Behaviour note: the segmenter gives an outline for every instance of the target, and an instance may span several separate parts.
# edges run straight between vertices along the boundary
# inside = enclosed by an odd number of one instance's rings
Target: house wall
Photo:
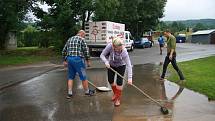
[[[215,44],[215,32],[213,32],[210,37],[210,44]]]
[[[206,35],[192,35],[192,39],[191,42],[194,43],[208,44],[210,44],[210,35],[208,34],[204,34]]]
[[[8,35],[7,40],[5,44],[6,44],[6,49],[12,50],[10,49],[16,49],[17,48],[17,44],[16,33],[14,32],[9,32]]]

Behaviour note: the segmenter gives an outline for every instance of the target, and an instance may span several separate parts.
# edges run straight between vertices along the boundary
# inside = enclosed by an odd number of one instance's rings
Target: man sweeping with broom
[[[112,101],[114,101],[114,105],[117,106],[119,106],[122,93],[122,91],[123,79],[119,76],[117,76],[116,84],[114,84],[114,80],[115,72],[113,72],[110,68],[114,69],[116,71],[121,75],[124,75],[124,73],[127,66],[128,72],[128,84],[132,84],[132,68],[129,56],[127,50],[124,46],[123,44],[123,40],[119,37],[117,37],[113,39],[112,43],[109,43],[102,52],[100,56],[100,57],[105,64],[105,65],[108,69],[108,80],[112,88],[114,94],[112,98]]]
[[[84,39],[85,35],[85,31],[84,30],[80,30],[76,35],[68,39],[62,51],[62,53],[64,61],[64,65],[67,66],[68,66],[68,93],[67,98],[70,99],[73,95],[72,91],[73,85],[73,81],[75,77],[76,73],[78,73],[80,78],[81,81],[82,79],[82,84],[85,91],[85,95],[90,95],[90,96],[94,94],[94,91],[89,89],[88,84],[88,82],[86,74],[86,69],[84,61],[84,57],[85,58],[88,66],[90,66],[90,57],[87,45]]]

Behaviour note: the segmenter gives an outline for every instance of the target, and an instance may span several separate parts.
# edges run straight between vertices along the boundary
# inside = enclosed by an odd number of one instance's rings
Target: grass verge
[[[24,47],[22,48],[18,48],[15,50],[9,50],[1,51],[0,54],[0,67],[10,66],[17,65],[29,64],[39,62],[45,61],[49,61],[51,57],[55,57],[56,55],[52,48],[47,48],[29,47]]]
[[[4,56],[0,56],[0,66],[16,65],[23,64],[28,64],[38,62],[44,61],[48,61],[49,59],[49,57],[47,56],[33,56],[35,55],[27,56],[19,56],[21,55],[15,56],[9,56],[11,55],[7,56],[6,55]]]
[[[184,85],[185,87],[200,93],[205,95],[208,96],[209,100],[215,100],[215,56],[211,56],[206,58],[198,59],[190,61],[182,62],[178,63],[179,67],[182,71],[185,77],[186,81],[186,82]],[[171,75],[168,78],[168,80],[174,80],[175,82],[179,80],[179,78],[172,66],[169,66],[170,71]]]

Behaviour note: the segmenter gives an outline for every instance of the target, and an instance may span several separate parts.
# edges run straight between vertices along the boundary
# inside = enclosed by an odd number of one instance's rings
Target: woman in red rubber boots
[[[117,37],[112,40],[112,43],[109,43],[102,52],[100,56],[100,57],[105,64],[105,65],[108,69],[108,80],[112,88],[114,94],[112,98],[112,101],[114,101],[114,105],[117,106],[121,105],[120,104],[120,100],[122,92],[123,79],[119,76],[117,75],[116,85],[114,82],[114,78],[115,74],[110,68],[110,67],[114,69],[116,71],[123,76],[126,68],[127,66],[128,72],[128,84],[132,84],[132,68],[129,56],[127,50],[124,46],[123,44],[123,40],[119,37]]]

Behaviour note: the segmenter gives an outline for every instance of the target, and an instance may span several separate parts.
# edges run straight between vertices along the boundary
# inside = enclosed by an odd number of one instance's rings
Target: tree
[[[41,21],[38,22],[38,24],[44,32],[45,31],[50,32],[54,34],[53,37],[57,49],[61,49],[65,42],[71,35],[75,35],[77,32],[77,30],[81,28],[81,25],[83,30],[84,28],[85,21],[89,21],[90,17],[94,10],[93,1],[95,0],[88,0],[84,1],[80,0],[43,0],[44,3],[49,5],[51,7],[48,12],[45,12],[40,8],[38,3],[36,4],[35,5],[34,10],[33,8],[34,13]]]
[[[96,6],[95,9],[95,13],[94,20],[97,21],[114,21],[114,20],[116,16],[117,7],[119,7],[119,1],[117,0],[96,0],[95,5]]]
[[[200,23],[198,23],[194,26],[193,30],[194,32],[197,31],[207,29],[207,28],[204,24]]]
[[[172,28],[169,28],[172,33],[173,33],[177,32],[179,27],[178,28],[178,24],[175,20],[170,26]]]
[[[164,7],[166,3],[166,0],[146,0],[148,1],[143,1],[138,4],[138,10],[139,16],[138,20],[141,20],[143,23],[142,29],[139,31],[148,31],[152,29],[155,29],[157,24],[159,23],[159,18],[162,18],[163,17]]]
[[[126,24],[126,28],[131,31],[132,34],[139,33],[141,33],[145,31],[148,31],[155,28],[159,21],[159,18],[163,17],[164,5],[165,7],[166,0],[146,0],[148,1],[140,0],[110,0],[106,1],[102,0],[96,0],[95,20],[108,20],[122,23]]]
[[[172,33],[178,32],[186,29],[186,27],[183,23],[175,21],[171,24],[170,28],[171,27],[170,29]]]
[[[112,21],[126,24],[126,28],[134,34],[139,30],[140,33],[153,29],[154,29],[159,20],[163,15],[163,9],[167,0],[148,0],[146,1],[140,0],[86,0],[41,0],[47,4],[51,7],[48,12],[44,12],[39,6],[38,4],[35,4],[34,10],[33,10],[35,14],[41,21],[38,22],[38,24],[43,30],[48,31],[52,31],[54,34],[53,38],[57,41],[56,45],[63,45],[66,40],[67,40],[69,36],[76,34],[77,30],[81,28],[84,29],[85,22],[90,20],[91,16],[94,21]]]
[[[6,37],[7,39],[8,32],[12,31],[16,31],[18,30],[18,26],[20,22],[24,19],[25,15],[28,11],[34,1],[35,0],[1,0],[0,3],[0,37],[0,49],[5,49]]]
[[[157,24],[156,30],[160,31],[164,31],[169,28],[167,24],[165,22],[161,21]]]
[[[25,44],[23,45],[29,47],[34,46],[38,46],[38,40],[39,38],[38,37],[39,33],[37,29],[31,25],[28,25],[22,32],[21,30],[22,36],[21,40],[18,41],[21,41],[22,44]]]
[[[81,3],[80,13],[79,13],[81,17],[80,16],[82,24],[81,23],[82,26],[83,31],[85,27],[85,22],[87,22],[91,19],[90,18],[94,12],[96,8],[95,1],[96,0],[82,0]]]
[[[181,23],[183,22],[178,22],[178,31],[182,31],[187,29],[186,28],[185,24]]]

